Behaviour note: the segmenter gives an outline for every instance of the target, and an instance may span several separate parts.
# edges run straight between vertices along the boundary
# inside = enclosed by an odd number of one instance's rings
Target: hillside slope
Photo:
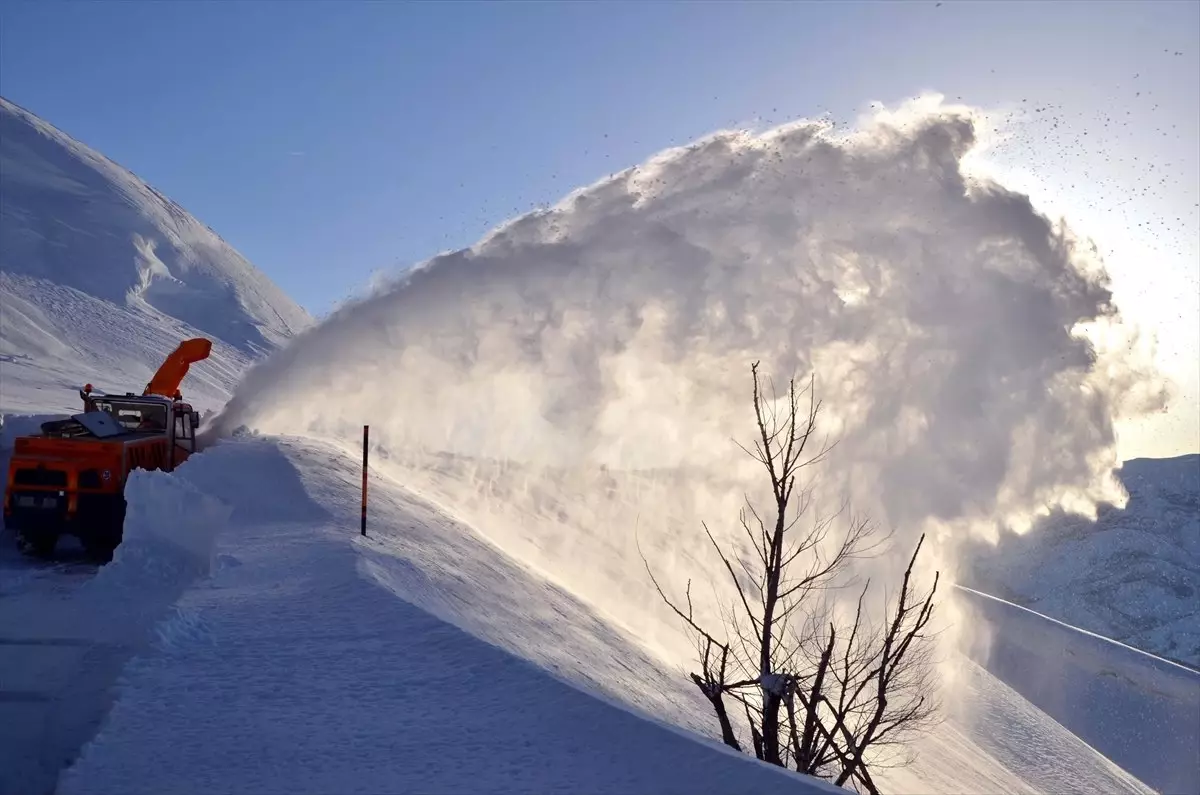
[[[969,643],[967,653],[988,671],[1088,745],[1156,791],[1166,793],[1200,792],[1200,758],[1195,750],[1200,746],[1200,673],[982,593],[960,587],[954,592],[967,624],[979,631]]]
[[[70,387],[88,379],[109,390],[140,388],[164,355],[186,336],[205,335],[215,341],[213,361],[198,368],[196,387],[214,402],[222,402],[246,364],[273,350],[312,322],[308,314],[224,241],[180,207],[122,167],[13,103],[0,98],[0,363],[0,410],[60,409],[74,397]]]
[[[304,439],[223,440],[183,466],[176,475],[139,478],[134,496],[140,523],[106,575],[119,580],[157,580],[160,558],[180,559],[153,518],[181,513],[180,499],[218,501],[229,508],[228,522],[207,522],[197,564],[212,575],[196,580],[159,620],[149,645],[124,670],[112,710],[97,735],[59,779],[60,792],[383,792],[811,793],[835,791],[826,784],[761,765],[720,745],[707,707],[682,671],[655,658],[637,640],[573,594],[548,582],[482,538],[482,533],[383,474],[373,479],[369,537],[357,535],[357,460],[331,445]],[[1148,789],[973,663],[955,658],[964,682],[944,723],[919,740],[914,764],[881,772],[884,791],[934,794],[1071,792],[1148,793]]]
[[[1095,521],[1082,516],[1057,513],[1025,535],[1006,534],[995,547],[978,542],[964,557],[972,562],[962,581],[1065,622],[1146,651],[1200,668],[1200,616],[1195,608],[1200,594],[1200,455],[1194,454],[1167,459],[1136,459],[1125,462],[1117,474],[1130,498],[1124,509],[1103,505]]]

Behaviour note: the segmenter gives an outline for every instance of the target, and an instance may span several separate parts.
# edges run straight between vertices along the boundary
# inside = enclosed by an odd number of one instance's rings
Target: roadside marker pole
[[[368,471],[368,457],[369,425],[363,425],[363,455],[362,478],[361,517],[360,532],[362,536],[366,536]]]

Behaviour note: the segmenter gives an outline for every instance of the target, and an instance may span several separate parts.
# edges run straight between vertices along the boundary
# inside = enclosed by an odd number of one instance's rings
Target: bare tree
[[[757,435],[752,447],[738,446],[762,465],[770,481],[774,512],[765,520],[748,496],[738,522],[756,555],[752,561],[719,543],[706,524],[704,532],[735,589],[736,597],[723,611],[722,627],[710,630],[697,622],[688,581],[683,606],[666,595],[643,556],[649,576],[662,599],[683,621],[696,640],[699,670],[689,676],[713,707],[725,744],[743,751],[731,714],[741,708],[756,758],[872,793],[879,792],[870,770],[935,718],[930,637],[926,631],[933,612],[938,576],[925,594],[915,592],[912,574],[925,536],[916,545],[893,605],[884,604],[883,621],[872,621],[865,606],[871,581],[859,591],[853,619],[838,615],[833,597],[847,587],[850,561],[876,552],[885,540],[869,520],[849,515],[846,503],[830,516],[815,513],[812,488],[799,485],[802,471],[823,461],[832,447],[825,443],[815,454],[810,449],[820,408],[811,387],[799,392],[792,379],[783,411],[779,399],[764,400],[756,361],[751,367]],[[801,413],[802,391],[808,392],[807,409]]]

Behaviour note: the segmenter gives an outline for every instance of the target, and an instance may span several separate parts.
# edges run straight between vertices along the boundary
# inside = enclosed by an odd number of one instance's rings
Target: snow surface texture
[[[1089,325],[1124,338],[1102,265],[1090,247],[1036,212],[1027,197],[972,174],[983,114],[926,100],[866,119],[855,133],[837,136],[822,122],[798,122],[757,135],[723,132],[577,192],[549,211],[522,216],[469,250],[442,255],[333,315],[246,375],[220,422],[222,427],[355,440],[366,422],[397,478],[438,496],[440,505],[646,641],[674,663],[693,653],[643,575],[635,537],[651,548],[662,579],[677,596],[688,577],[719,584],[720,604],[733,598],[717,558],[703,549],[702,520],[735,548],[746,541],[735,521],[745,492],[761,496],[764,477],[730,439],[749,444],[754,433],[748,364],[758,359],[780,389],[790,375],[815,373],[826,431],[841,441],[814,483],[818,508],[830,511],[844,494],[897,534],[893,555],[868,568],[878,585],[897,575],[922,531],[935,533],[924,560],[950,574],[955,543],[1004,523],[1022,527],[1053,504],[1089,511],[1100,498],[1120,501],[1111,418],[1161,406],[1164,387],[1123,345],[1097,347],[1075,331]],[[716,624],[717,600],[697,604],[699,617]]]
[[[591,656],[585,651],[620,652],[567,596],[552,591],[519,593],[526,584],[509,563],[470,556],[470,540],[445,525],[415,524],[386,494],[381,501],[389,524],[432,536],[450,529],[440,560],[433,550],[420,562],[447,568],[425,572],[396,555],[416,545],[402,533],[356,546],[354,529],[333,524],[328,501],[339,490],[338,508],[352,506],[354,473],[328,448],[304,459],[312,494],[287,458],[270,445],[250,441],[218,447],[185,463],[179,478],[209,487],[232,503],[238,527],[223,537],[215,577],[176,604],[176,614],[159,626],[155,652],[132,663],[106,728],[62,780],[59,793],[172,793],[591,792],[597,793],[838,792],[832,787],[767,767],[596,699],[397,597],[392,589],[415,590],[427,600],[474,596],[457,607],[489,623],[512,644],[550,642],[547,655],[561,655],[575,666],[612,664],[609,655]],[[461,578],[458,588],[420,589],[429,576]],[[638,668],[621,671],[632,687],[642,685]]]
[[[124,540],[110,564],[97,571],[94,566],[72,561],[40,566],[18,556],[7,534],[0,557],[0,760],[0,793],[51,793],[60,770],[72,762],[80,746],[93,736],[112,700],[111,686],[130,657],[149,642],[159,621],[171,615],[171,606],[191,581],[210,572],[213,541],[229,518],[229,508],[198,492],[185,481],[163,473],[139,471],[132,474],[126,492],[129,503]],[[109,788],[108,792],[125,791],[123,785]]]
[[[106,726],[60,780],[60,795],[110,792],[430,793],[833,792],[833,787],[764,765],[720,745],[703,701],[680,673],[657,663],[579,600],[524,569],[465,526],[385,477],[373,478],[370,536],[361,540],[356,523],[359,472],[354,460],[328,444],[248,438],[224,441],[181,466],[177,477],[233,506],[229,529],[218,538],[215,571],[180,598],[171,617],[158,626],[156,644],[128,667]],[[888,791],[932,793],[1150,792],[975,665],[963,660],[965,703],[922,742],[917,763],[882,775]],[[702,723],[707,742],[678,731]]]
[[[0,97],[0,311],[0,411],[35,411],[78,406],[74,390],[87,381],[114,392],[140,391],[164,357],[184,338],[204,335],[215,341],[212,359],[195,366],[183,391],[213,409],[223,403],[246,364],[275,348],[312,322],[308,315],[212,231],[128,171],[17,106]]]
[[[966,598],[974,622],[984,621],[989,631],[980,635],[973,653],[984,661],[988,670],[1092,747],[1162,793],[1200,793],[1200,672],[1054,621],[1029,610],[978,592],[960,588],[957,593]]]
[[[1144,650],[1200,668],[1200,490],[1200,454],[1164,460],[1135,459],[1124,463],[1118,474],[1130,497],[1124,509],[1106,506],[1094,521],[1077,515],[1057,515],[1041,520],[1033,531],[1023,535],[1003,534],[995,547],[982,542],[970,551],[971,568],[959,579],[978,588],[1077,626]]]

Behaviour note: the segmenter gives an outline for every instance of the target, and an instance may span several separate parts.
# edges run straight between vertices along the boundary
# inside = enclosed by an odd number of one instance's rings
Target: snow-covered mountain
[[[981,589],[1076,626],[1200,669],[1200,486],[1200,455],[1193,454],[1167,459],[1135,459],[1124,463],[1117,473],[1130,498],[1124,508],[1103,505],[1095,520],[1057,512],[1024,535],[1005,534],[995,546],[978,542],[963,556],[972,565],[962,577]]]
[[[0,97],[0,405],[5,410],[61,409],[76,402],[71,387],[87,380],[111,390],[140,388],[164,356],[184,337],[202,335],[215,340],[212,361],[197,366],[190,390],[214,405],[222,403],[247,363],[273,350],[312,322],[308,314],[209,228],[132,173],[20,107]]]

